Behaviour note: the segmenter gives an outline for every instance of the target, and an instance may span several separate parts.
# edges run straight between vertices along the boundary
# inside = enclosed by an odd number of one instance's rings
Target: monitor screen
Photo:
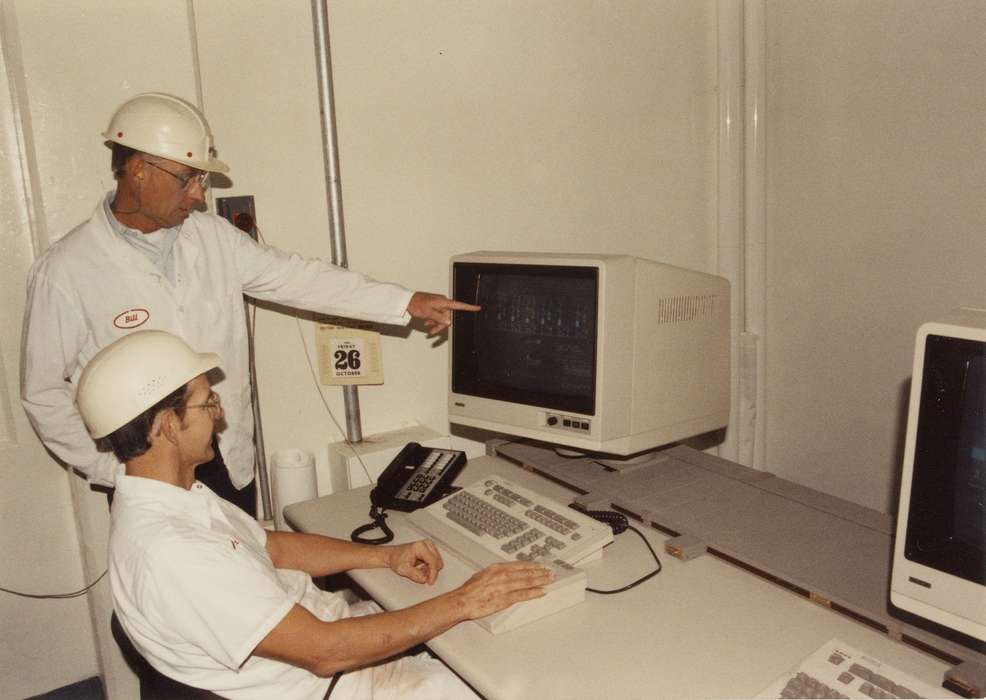
[[[454,283],[453,297],[482,306],[483,310],[476,314],[462,314],[457,317],[453,351],[457,359],[451,379],[454,392],[590,415],[595,413],[596,345],[598,269],[589,267],[552,267],[537,265],[499,265],[472,263],[457,267]]]
[[[729,283],[721,277],[632,256],[481,251],[455,256],[451,262],[452,296],[482,306],[478,313],[456,313],[450,336],[449,422],[512,436],[530,438],[575,449],[622,456],[631,455],[724,427],[729,416]]]
[[[924,368],[913,467],[905,555],[910,560],[981,585],[986,585],[986,456],[986,344],[971,340],[929,335],[925,342]]]

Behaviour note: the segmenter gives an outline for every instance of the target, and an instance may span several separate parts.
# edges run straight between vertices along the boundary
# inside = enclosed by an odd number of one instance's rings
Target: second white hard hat
[[[83,370],[78,384],[77,405],[93,439],[102,438],[128,423],[171,393],[199,375],[220,365],[220,357],[213,353],[196,353],[180,338],[165,331],[145,330],[134,332],[117,340],[97,353]]]
[[[194,105],[178,97],[163,93],[152,92],[138,95],[125,102],[117,109],[103,135],[108,140],[153,155],[184,164],[203,171],[226,173],[229,169],[228,165],[215,157],[212,133],[204,116]]]

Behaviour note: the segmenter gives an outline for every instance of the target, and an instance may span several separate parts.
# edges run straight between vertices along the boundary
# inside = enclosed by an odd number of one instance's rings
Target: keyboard
[[[801,661],[796,670],[784,675],[758,694],[757,698],[934,698],[953,697],[947,690],[920,680],[897,668],[876,659],[850,646],[838,639],[832,639]]]
[[[611,527],[498,475],[490,475],[424,508],[408,514],[405,519],[415,529],[435,542],[443,556],[445,566],[440,575],[438,593],[457,588],[476,572],[495,563],[515,560],[540,562],[552,570],[556,578],[545,588],[546,596],[521,603],[475,622],[494,635],[505,632],[584,601],[586,578],[584,571],[575,565],[600,557],[602,548],[613,540]]]

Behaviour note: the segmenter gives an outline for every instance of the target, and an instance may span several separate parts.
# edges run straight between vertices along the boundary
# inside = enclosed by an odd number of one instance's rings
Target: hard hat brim
[[[138,144],[128,143],[126,139],[122,138],[118,138],[114,135],[105,132],[101,134],[106,140],[106,146],[112,147],[113,142],[134,149],[140,153],[144,153],[165,159],[180,165],[185,165],[199,170],[216,173],[227,173],[231,170],[226,162],[214,157],[207,160],[175,160],[173,154],[156,152],[152,150],[146,150]]]

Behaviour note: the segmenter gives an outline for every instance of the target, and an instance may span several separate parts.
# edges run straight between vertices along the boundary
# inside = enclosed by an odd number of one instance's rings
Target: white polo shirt
[[[125,631],[146,660],[162,673],[187,685],[207,689],[225,697],[247,700],[269,700],[273,698],[322,699],[330,681],[291,664],[250,655],[258,643],[283,619],[296,602],[321,619],[329,621],[350,616],[349,607],[341,597],[314,587],[311,577],[300,571],[275,569],[265,548],[266,532],[255,521],[196,481],[190,491],[151,479],[123,475],[118,477],[112,511],[109,570],[114,608]],[[373,697],[371,670],[345,673],[333,692],[333,699]]]
[[[197,481],[189,491],[157,480],[121,475],[116,482],[109,550],[109,573],[114,607],[120,623],[142,656],[160,672],[185,684],[238,700],[322,700],[330,682],[296,666],[250,654],[256,646],[283,618],[296,602],[324,621],[381,612],[373,603],[350,607],[340,596],[317,588],[308,573],[275,568],[265,548],[267,533],[256,522]],[[372,698],[378,700],[479,700],[469,687],[437,660],[423,653],[344,673],[332,693],[332,700]]]

